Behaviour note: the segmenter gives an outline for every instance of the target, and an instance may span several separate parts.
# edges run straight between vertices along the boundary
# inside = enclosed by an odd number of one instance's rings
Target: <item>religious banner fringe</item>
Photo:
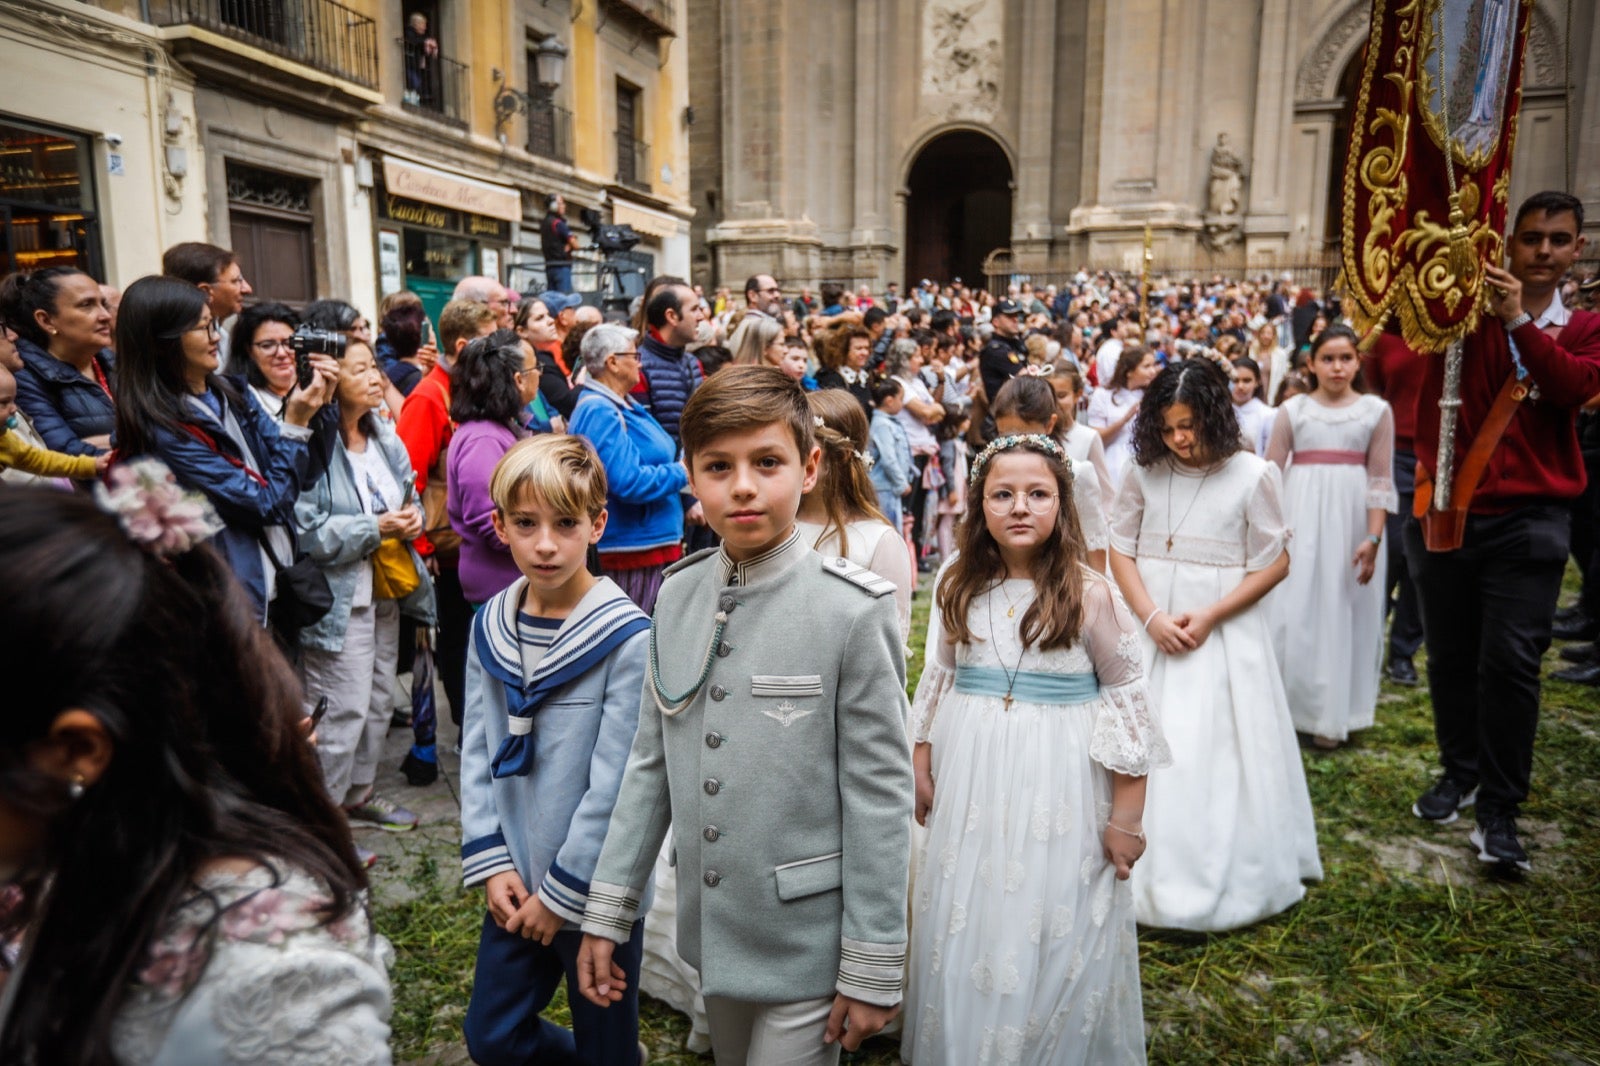
[[[1520,107],[1523,64],[1533,0],[1372,0],[1370,32],[1350,123],[1350,144],[1343,175],[1342,269],[1348,296],[1343,306],[1357,329],[1371,341],[1393,318],[1408,345],[1418,352],[1438,353],[1477,328],[1482,312],[1483,262],[1502,263],[1512,156]]]

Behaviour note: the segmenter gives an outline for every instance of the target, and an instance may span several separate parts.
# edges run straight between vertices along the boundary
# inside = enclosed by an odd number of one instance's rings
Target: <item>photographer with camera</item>
[[[306,473],[312,419],[333,397],[340,375],[329,336],[296,335],[296,354],[303,369],[295,387],[288,392],[281,426],[218,371],[219,328],[204,292],[192,284],[169,277],[150,276],[134,282],[124,294],[118,321],[119,382],[116,410],[116,441],[119,461],[150,453],[165,462],[183,486],[206,495],[226,525],[214,541],[250,595],[259,620],[265,625],[275,595],[278,571],[294,563],[293,510]]]

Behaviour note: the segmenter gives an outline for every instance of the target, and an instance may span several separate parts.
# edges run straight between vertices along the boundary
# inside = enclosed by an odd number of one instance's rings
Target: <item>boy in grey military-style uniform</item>
[[[822,557],[801,542],[793,526],[802,493],[815,484],[818,459],[803,391],[779,371],[768,367],[732,367],[707,380],[684,411],[683,442],[693,490],[724,546],[693,555],[668,570],[656,607],[640,724],[588,898],[579,971],[582,993],[601,1005],[621,998],[621,972],[610,963],[615,942],[626,941],[670,821],[678,859],[678,950],[699,971],[717,1063],[834,1063],[841,1045],[852,1051],[897,1013],[906,951],[906,897],[913,790],[907,736],[904,664],[890,582],[838,557]]]

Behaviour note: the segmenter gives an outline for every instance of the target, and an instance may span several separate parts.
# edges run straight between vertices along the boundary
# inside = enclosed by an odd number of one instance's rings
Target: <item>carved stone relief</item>
[[[1369,32],[1371,3],[1357,2],[1350,7],[1329,26],[1302,62],[1297,75],[1295,97],[1297,101],[1313,101],[1330,99],[1337,93],[1337,80],[1344,64]]]
[[[930,0],[923,8],[921,74],[921,90],[926,110],[943,113],[947,118],[991,119],[999,108],[1004,8],[1002,0]]]

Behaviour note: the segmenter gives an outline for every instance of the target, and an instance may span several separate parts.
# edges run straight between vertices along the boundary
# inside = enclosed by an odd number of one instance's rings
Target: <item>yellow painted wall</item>
[[[571,50],[568,64],[573,86],[572,107],[574,118],[574,151],[575,165],[579,170],[599,175],[604,172],[609,162],[601,117],[602,111],[596,31],[598,4],[585,3],[577,21],[572,24]]]

